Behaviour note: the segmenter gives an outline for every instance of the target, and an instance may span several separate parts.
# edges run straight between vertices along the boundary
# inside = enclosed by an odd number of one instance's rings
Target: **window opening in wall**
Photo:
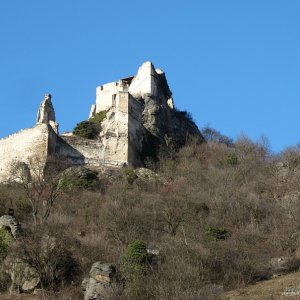
[[[112,106],[115,107],[116,105],[116,100],[117,94],[113,94],[112,97]]]
[[[101,92],[103,90],[103,86],[101,86],[100,88]]]

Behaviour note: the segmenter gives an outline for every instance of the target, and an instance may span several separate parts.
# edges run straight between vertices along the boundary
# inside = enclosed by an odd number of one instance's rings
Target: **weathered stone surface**
[[[10,275],[11,281],[10,293],[30,292],[34,290],[39,284],[40,283],[40,279],[35,269],[31,267],[26,263],[19,259],[15,259],[7,258],[4,263],[5,268],[7,273]]]
[[[138,179],[143,180],[149,182],[158,182],[162,184],[164,184],[168,181],[167,180],[153,171],[149,169],[145,168],[138,168],[134,170],[135,173],[138,178]]]
[[[12,234],[15,239],[19,236],[21,229],[21,227],[17,220],[12,216],[8,215],[4,215],[0,217],[0,228],[6,227],[10,228]]]
[[[55,112],[52,103],[50,94],[46,94],[43,101],[41,103],[38,111],[37,118],[37,124],[49,124],[58,135],[58,123],[56,123],[55,114]]]
[[[270,262],[270,271],[271,277],[276,277],[289,272],[296,270],[300,267],[300,259],[294,256],[287,256],[285,257],[272,258]]]
[[[114,266],[110,264],[98,262],[95,262],[92,266],[92,267],[89,274],[91,278],[94,278],[97,282],[110,283],[112,279],[116,272],[116,270]]]
[[[99,262],[95,262],[92,266],[89,274],[90,276],[89,278],[85,278],[82,283],[82,288],[84,292],[84,300],[101,299],[103,299],[101,297],[105,291],[109,288],[112,281],[115,275],[116,271],[115,267],[113,265]]]
[[[148,262],[152,265],[150,266],[154,267],[154,268],[159,266],[163,263],[164,259],[159,250],[157,249],[151,249],[147,248],[148,258]]]
[[[57,137],[51,126],[47,124],[38,124],[32,128],[21,131],[4,139],[0,140],[0,182],[8,182],[16,177],[14,176],[12,168],[16,162],[21,162],[28,165],[30,170],[32,168],[34,163],[37,162],[40,164],[44,163],[45,165],[48,156],[53,154]]]

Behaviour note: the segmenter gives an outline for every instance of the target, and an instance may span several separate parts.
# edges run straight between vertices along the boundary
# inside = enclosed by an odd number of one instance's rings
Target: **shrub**
[[[134,181],[138,178],[133,169],[129,168],[125,168],[127,169],[124,169],[124,172],[123,170],[125,178],[128,184],[132,185]]]
[[[226,162],[227,165],[234,166],[238,164],[238,159],[236,155],[234,154],[229,154],[226,158],[225,162]]]
[[[186,111],[175,110],[175,113],[178,119],[183,122],[193,122],[193,119],[191,113]]]
[[[102,111],[96,114],[88,120],[90,121],[90,122],[98,124],[102,124],[101,123],[106,117],[106,115],[107,111]]]
[[[45,228],[40,228],[32,232],[28,232],[20,239],[11,253],[13,257],[20,259],[31,267],[35,269],[41,281],[42,288],[51,289],[61,286],[62,284],[69,283],[74,280],[81,274],[79,266],[75,259],[74,259],[70,250],[75,246],[70,238],[64,235],[59,228]]]
[[[80,137],[90,139],[95,139],[99,134],[101,130],[101,122],[105,119],[107,111],[102,111],[96,114],[87,121],[83,121],[77,124],[73,131],[73,134]]]
[[[6,257],[9,245],[12,243],[13,239],[13,237],[9,228],[8,228],[2,227],[4,228],[0,228],[0,262]]]
[[[210,212],[210,208],[208,207],[206,203],[202,202],[197,204],[196,205],[195,203],[194,208],[196,215],[201,215],[203,217],[208,216]]]
[[[228,230],[222,228],[218,228],[210,225],[206,227],[206,229],[205,233],[208,237],[213,239],[217,241],[221,240],[225,240],[228,236],[229,233]]]
[[[101,186],[98,177],[98,172],[85,168],[81,168],[78,170],[74,169],[68,170],[63,174],[60,180],[59,185],[62,190],[66,192],[69,192],[80,189],[95,189]]]
[[[209,127],[210,126],[205,126],[201,131],[202,134],[204,138],[207,142],[214,142],[224,144],[230,147],[234,146],[233,140],[230,138],[222,134],[218,131],[213,128]]]
[[[120,269],[122,274],[126,277],[133,277],[141,275],[145,273],[146,269],[146,264],[148,256],[147,250],[145,242],[144,242],[140,240],[135,240],[129,244],[126,250],[123,254],[120,260]]]
[[[101,129],[100,125],[90,121],[83,121],[79,123],[78,123],[74,129],[73,132],[74,135],[84,138],[91,139],[95,139],[98,135],[101,130]]]

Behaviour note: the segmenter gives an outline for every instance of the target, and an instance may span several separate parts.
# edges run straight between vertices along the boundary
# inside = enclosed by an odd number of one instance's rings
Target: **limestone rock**
[[[89,278],[85,278],[82,283],[82,288],[84,292],[84,300],[101,299],[103,294],[109,288],[116,273],[116,269],[113,265],[99,262],[95,262],[92,266],[89,274],[90,276]]]
[[[110,264],[98,262],[95,262],[92,266],[92,267],[89,274],[91,278],[95,279],[98,282],[106,283],[110,283],[112,279],[116,272],[116,270],[114,266]]]
[[[294,256],[286,256],[284,257],[280,257],[272,258],[270,262],[270,269],[271,277],[276,277],[298,269],[300,266],[300,259]]]
[[[10,228],[12,234],[15,239],[19,236],[21,229],[21,227],[17,220],[12,216],[8,215],[2,215],[4,216],[0,217],[0,228],[6,227]]]
[[[48,124],[52,127],[55,132],[58,133],[58,123],[56,123],[55,114],[51,99],[51,94],[46,94],[43,101],[41,103],[38,111],[37,118],[37,124],[42,124],[40,123]]]
[[[148,257],[147,259],[151,266],[155,268],[161,265],[164,261],[164,259],[161,253],[158,249],[151,249],[147,248]]]
[[[162,183],[160,184],[164,184],[168,181],[167,180],[153,171],[149,169],[145,168],[138,168],[134,170],[135,173],[138,178],[139,179],[144,181],[157,182]]]
[[[11,280],[11,284],[10,291],[11,293],[30,292],[31,292],[39,285],[40,281],[39,275],[37,273],[35,269],[31,267],[20,259],[13,259],[7,258],[4,262],[5,270],[6,268],[6,273],[10,275]]]

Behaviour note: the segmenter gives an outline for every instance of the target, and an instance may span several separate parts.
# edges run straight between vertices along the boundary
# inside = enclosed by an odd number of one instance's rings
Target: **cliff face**
[[[204,140],[198,128],[187,113],[176,110],[170,89],[164,72],[159,69],[155,69],[151,62],[145,62],[139,69],[138,73],[131,84],[129,90],[134,98],[139,104],[140,123],[139,134],[141,135],[136,137],[134,143],[138,149],[136,149],[141,161],[148,157],[156,158],[160,149],[168,147],[170,143],[177,148],[185,144],[189,137],[193,136],[199,139],[200,142]],[[139,85],[134,82],[137,77]],[[144,85],[144,90],[140,87]]]

